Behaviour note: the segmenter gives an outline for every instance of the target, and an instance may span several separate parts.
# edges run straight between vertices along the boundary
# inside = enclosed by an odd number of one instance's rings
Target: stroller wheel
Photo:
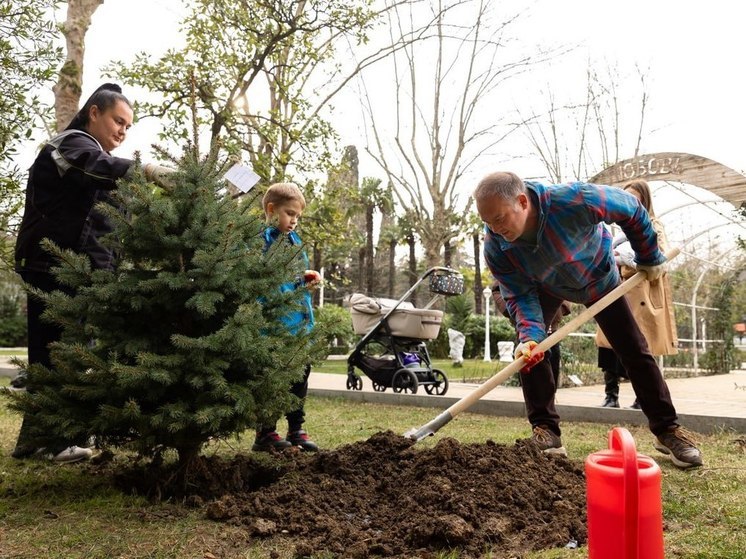
[[[347,390],[362,390],[363,386],[362,378],[355,375],[348,375],[346,385]]]
[[[424,385],[425,390],[428,394],[443,395],[447,392],[449,384],[446,376],[444,372],[437,369],[432,369],[432,375],[433,383]]]
[[[418,387],[418,380],[416,374],[409,369],[399,369],[394,375],[392,379],[392,388],[395,393],[407,393],[416,394]]]
[[[374,381],[373,380],[372,384],[374,391],[380,392],[384,392],[385,391],[387,387]]]

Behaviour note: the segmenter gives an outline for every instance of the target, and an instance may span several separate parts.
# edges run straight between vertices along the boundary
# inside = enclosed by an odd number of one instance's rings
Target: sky
[[[530,39],[548,44],[581,45],[576,56],[554,66],[550,76],[541,75],[541,87],[550,81],[559,91],[583,88],[584,59],[588,53],[594,58],[620,62],[628,67],[635,63],[651,68],[653,119],[657,129],[648,139],[649,151],[683,151],[706,156],[743,172],[746,168],[743,132],[746,128],[746,103],[742,102],[746,77],[741,61],[743,50],[743,24],[746,19],[746,5],[725,0],[698,1],[636,0],[614,3],[592,0],[541,0],[536,2],[516,1],[507,4],[532,8],[520,25]],[[178,40],[179,3],[172,0],[107,0],[97,10],[87,36],[84,82],[84,96],[102,80],[101,68],[114,58],[127,60],[140,50],[158,54]],[[342,143],[358,140],[359,127],[343,127]],[[134,129],[128,141],[130,150],[144,141]]]
[[[649,133],[645,138],[642,152],[675,151],[705,156],[742,172],[746,169],[746,104],[743,100],[746,77],[742,62],[744,48],[743,24],[746,19],[746,4],[724,0],[697,1],[689,0],[630,0],[614,3],[595,0],[517,0],[501,4],[528,12],[516,25],[515,31],[528,42],[559,46],[577,45],[572,54],[544,69],[514,93],[514,102],[520,103],[548,86],[560,96],[584,90],[586,61],[590,58],[629,69],[637,65],[649,69],[650,91]],[[100,69],[114,59],[128,60],[141,50],[157,55],[178,42],[179,2],[172,0],[107,0],[97,9],[86,38],[83,99],[104,79]],[[472,170],[474,180],[499,166],[511,165],[522,176],[542,176],[543,167],[523,152],[525,145],[516,143],[511,154],[510,144],[505,150],[511,157],[486,157],[477,161]],[[334,123],[338,126],[341,145],[359,143],[364,134],[358,99],[352,90],[339,99]],[[158,123],[144,121],[134,126],[127,140],[116,154],[126,157],[137,149],[147,155],[151,143],[157,142]],[[710,213],[703,206],[669,214],[670,223],[705,219]],[[656,204],[671,208],[680,195],[676,189],[666,185],[656,185]],[[381,174],[360,146],[362,174]],[[746,232],[741,226],[734,233],[719,232],[732,239]],[[695,191],[693,195],[708,198],[707,193]]]
[[[639,63],[643,67],[650,67],[652,117],[658,130],[649,138],[648,151],[680,151],[706,156],[743,172],[746,167],[743,132],[746,128],[746,107],[742,101],[746,75],[740,62],[744,49],[742,29],[746,14],[746,4],[717,0],[709,1],[631,0],[617,3],[571,0],[567,2],[548,2],[543,4],[539,20],[558,22],[542,31],[553,38],[579,39],[586,43],[589,52],[622,61]]]

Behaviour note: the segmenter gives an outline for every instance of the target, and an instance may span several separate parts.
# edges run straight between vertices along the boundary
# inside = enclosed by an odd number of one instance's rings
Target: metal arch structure
[[[707,206],[713,204],[719,204],[723,201],[715,200],[707,201],[695,200],[691,200],[686,202],[669,208],[662,212],[657,212],[656,215],[659,219],[668,214],[678,210],[684,208],[697,205],[703,205]]]
[[[706,262],[697,280],[693,289],[690,305],[691,309],[692,345],[693,369],[698,372],[699,365],[698,334],[697,329],[697,309],[702,307],[697,305],[697,298],[699,289],[702,284],[704,277],[714,268],[723,266],[716,261]],[[702,342],[706,343],[706,337],[703,330]],[[725,254],[722,253],[716,256],[716,259]],[[724,267],[730,268],[728,265]]]
[[[590,179],[590,183],[614,186],[620,186],[634,179],[643,179],[649,181],[665,180],[682,182],[706,189],[737,208],[746,207],[746,176],[726,166],[705,157],[679,152],[660,152],[636,157],[619,162],[605,169]]]
[[[641,179],[648,181],[674,181],[693,185],[707,190],[737,208],[746,208],[746,176],[724,165],[705,157],[679,152],[661,152],[639,156],[619,162],[605,169],[588,180],[590,183],[621,186],[632,180]],[[706,265],[700,274],[692,293],[691,306],[693,366],[696,371],[699,365],[696,304],[699,289],[707,273],[719,265],[713,262]],[[684,247],[696,238],[712,230],[733,224],[729,223],[709,227],[683,241]],[[689,205],[685,203],[671,209],[670,211]],[[692,202],[708,205],[709,201]]]

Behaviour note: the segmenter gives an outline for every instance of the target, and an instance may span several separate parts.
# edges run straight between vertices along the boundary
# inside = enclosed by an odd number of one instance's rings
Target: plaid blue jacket
[[[611,234],[603,224],[617,223],[625,233],[636,255],[636,263],[651,265],[663,263],[666,259],[658,247],[657,236],[647,212],[635,197],[619,188],[581,183],[548,186],[526,180],[529,197],[539,213],[538,231],[535,243],[519,239],[511,243],[486,228],[484,254],[489,269],[500,285],[500,292],[515,323],[521,342],[532,340],[540,342],[547,336],[538,296],[540,289],[558,298],[586,305],[593,303],[619,284],[620,279],[611,248]]]

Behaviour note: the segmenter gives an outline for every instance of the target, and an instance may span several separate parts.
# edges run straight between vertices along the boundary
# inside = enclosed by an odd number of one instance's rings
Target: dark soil
[[[461,558],[478,557],[489,550],[494,558],[518,557],[529,551],[586,543],[585,480],[581,466],[566,459],[544,455],[526,441],[518,441],[515,446],[499,445],[489,441],[485,444],[462,444],[451,438],[441,439],[434,448],[417,448],[412,440],[386,431],[363,441],[316,454],[305,454],[293,449],[274,456],[272,460],[240,455],[230,461],[218,458],[201,458],[189,474],[187,502],[195,506],[204,506],[208,518],[243,526],[250,538],[284,537],[295,542],[295,556],[304,557],[325,552],[337,557],[435,557],[438,552],[455,548]],[[152,487],[137,487],[139,491],[152,491]],[[168,485],[160,484],[162,490],[168,495]]]

